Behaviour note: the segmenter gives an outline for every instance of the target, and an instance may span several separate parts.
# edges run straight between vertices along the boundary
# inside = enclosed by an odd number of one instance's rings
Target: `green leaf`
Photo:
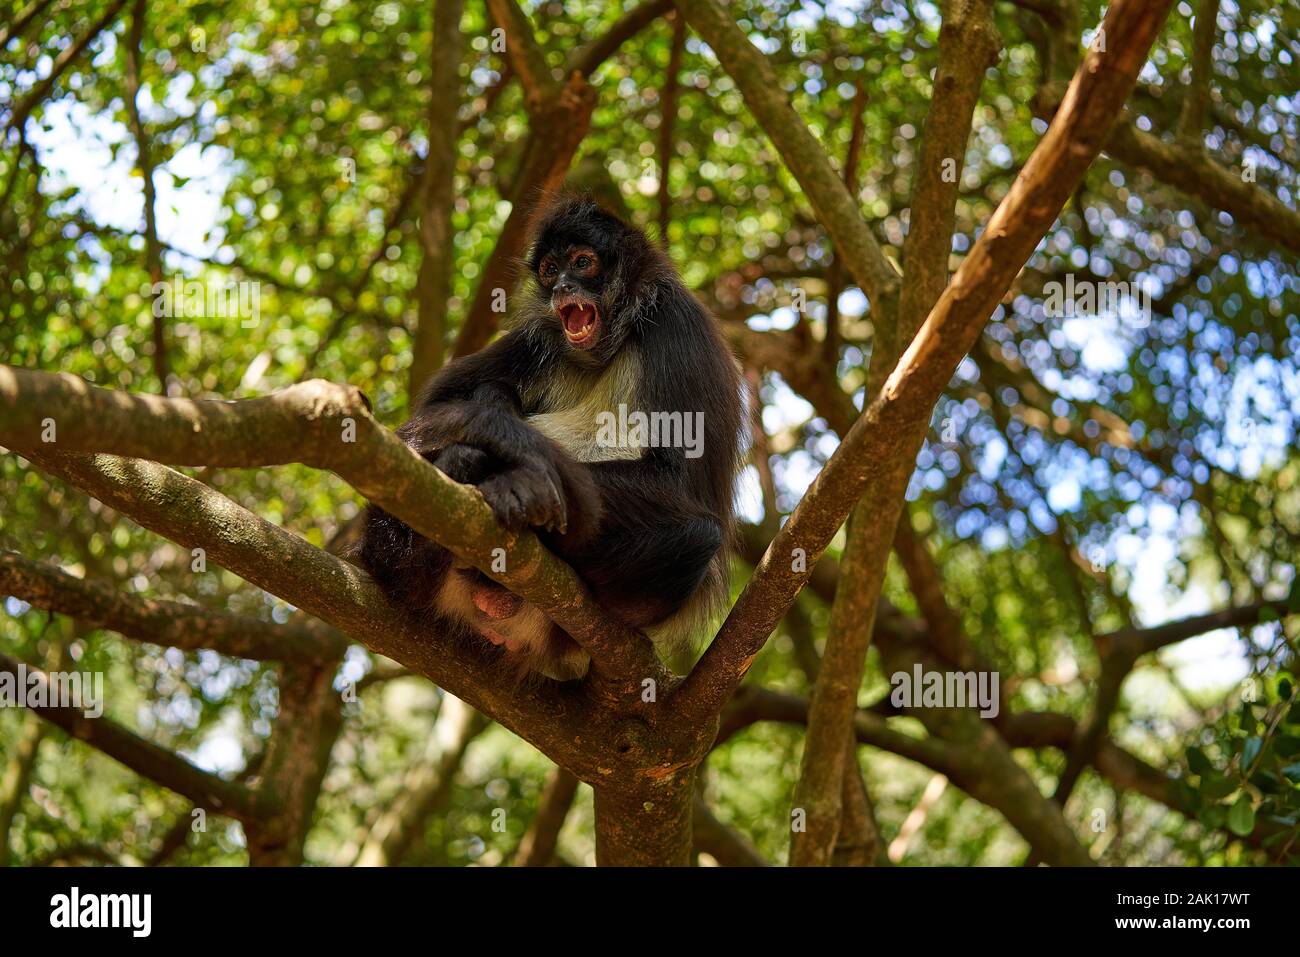
[[[1227,825],[1232,832],[1243,837],[1247,836],[1252,833],[1255,825],[1255,811],[1248,795],[1242,794],[1227,813]]]
[[[1213,772],[1213,765],[1203,751],[1198,747],[1190,747],[1187,752],[1188,765],[1191,771],[1196,774],[1203,776]]]
[[[1243,702],[1239,710],[1240,729],[1248,734],[1254,731],[1258,723],[1254,713],[1254,710],[1250,702]]]
[[[1235,784],[1217,771],[1212,771],[1203,777],[1200,792],[1205,798],[1216,801],[1225,797],[1237,789]]]
[[[1182,804],[1190,808],[1193,812],[1202,805],[1202,796],[1200,792],[1191,786],[1185,778],[1176,781],[1174,787]]]
[[[1296,783],[1300,783],[1300,763],[1295,763],[1281,768],[1281,773],[1289,780]]]
[[[1281,782],[1276,775],[1269,771],[1259,770],[1250,778],[1250,783],[1256,787],[1262,792],[1270,794],[1275,794],[1281,790]]]
[[[1226,809],[1220,805],[1209,805],[1202,809],[1197,816],[1198,821],[1204,826],[1211,829],[1216,829],[1221,828],[1224,824],[1226,819],[1227,813]]]
[[[1252,766],[1259,755],[1263,747],[1263,741],[1261,738],[1252,736],[1246,740],[1241,753],[1241,766],[1244,771],[1248,771]]]

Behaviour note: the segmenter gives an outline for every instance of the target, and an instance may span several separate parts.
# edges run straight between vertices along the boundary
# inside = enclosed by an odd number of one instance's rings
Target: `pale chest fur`
[[[628,461],[641,458],[645,450],[635,444],[602,442],[601,423],[611,416],[617,418],[621,410],[636,408],[636,386],[640,378],[639,360],[632,350],[626,349],[607,367],[598,373],[566,368],[548,379],[544,393],[524,397],[527,406],[536,410],[526,416],[529,424],[565,449],[575,459],[583,462]]]

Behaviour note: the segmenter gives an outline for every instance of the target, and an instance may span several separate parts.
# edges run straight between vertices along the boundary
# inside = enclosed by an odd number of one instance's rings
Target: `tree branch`
[[[792,836],[791,863],[805,866],[831,864],[842,807],[844,748],[856,703],[894,532],[914,458],[895,457],[868,486],[850,517],[823,662],[814,690],[795,803],[806,810],[808,827]],[[940,36],[940,60],[913,197],[907,247],[912,259],[898,312],[873,311],[875,336],[867,382],[868,393],[875,392],[945,285],[959,178],[944,175],[944,158],[963,157],[984,70],[996,54],[998,39],[991,17],[991,0],[970,4],[948,3]]]
[[[393,607],[362,571],[251,513],[201,483],[154,463],[111,456],[46,451],[25,453],[46,472],[77,486],[143,526],[188,547],[203,546],[212,561],[356,638],[373,651],[396,660],[476,707],[578,774],[595,776],[600,761],[580,741],[602,726],[601,716],[577,689],[543,681],[525,688],[502,687],[499,667],[486,655],[440,640],[425,623]]]
[[[823,149],[790,104],[780,82],[766,57],[754,46],[723,7],[714,0],[676,0],[679,11],[707,43],[736,84],[751,111],[802,188],[819,220],[825,227],[850,274],[869,297],[874,315],[891,315],[898,290],[898,274],[884,254],[861,215],[858,206],[831,165]]]
[[[661,117],[659,131],[658,153],[660,166],[658,189],[658,219],[660,244],[667,250],[669,243],[668,231],[671,218],[671,196],[669,178],[674,148],[675,130],[680,92],[680,72],[686,37],[686,21],[679,13],[672,16],[672,37],[661,97]],[[671,9],[671,1],[663,5]]]
[[[1176,811],[1190,819],[1196,817],[1196,808],[1190,805],[1179,789],[1177,778],[1145,762],[1107,739],[1099,743],[1094,762],[1096,772],[1120,788],[1133,791]],[[1008,743],[1013,747],[1039,748],[1052,747],[1067,753],[1074,747],[1078,734],[1076,723],[1067,715],[1048,712],[1023,712],[1007,716],[1002,731]],[[1261,820],[1247,841],[1255,845],[1277,827]]]
[[[741,834],[718,819],[712,812],[703,797],[696,795],[693,812],[693,830],[695,849],[709,854],[723,867],[767,867],[768,863],[753,845]]]
[[[70,45],[66,46],[54,60],[48,75],[37,83],[14,107],[5,128],[0,134],[0,142],[4,142],[10,129],[21,130],[29,116],[49,94],[57,80],[82,53],[91,42],[111,24],[125,5],[128,0],[114,0],[102,16],[83,35]]]
[[[1178,123],[1178,135],[1181,139],[1199,144],[1203,142],[1203,126],[1213,73],[1213,48],[1217,30],[1217,18],[1221,0],[1201,0],[1195,17],[1191,71]]]
[[[510,194],[511,210],[485,267],[473,301],[458,334],[453,353],[454,357],[469,355],[487,344],[504,312],[505,293],[513,284],[520,260],[525,250],[535,215],[559,188],[588,129],[596,95],[580,73],[574,73],[556,97],[546,103],[530,121],[531,129],[524,161]]]
[[[1107,136],[1172,2],[1123,0],[1110,5],[1104,25],[1109,41],[1106,52],[1091,49],[1073,79],[1055,119],[884,386],[847,434],[771,545],[715,639],[678,692],[682,716],[714,713],[732,693],[862,491],[886,469],[912,462],[922,442],[934,404],[1020,268],[1057,215]],[[791,564],[801,553],[804,564]]]
[[[1001,40],[992,18],[992,0],[947,0],[939,40],[939,56],[910,203],[908,230],[902,254],[906,281],[901,289],[898,326],[894,350],[885,350],[892,365],[897,354],[909,342],[946,285],[961,176],[975,108],[986,69],[996,63]],[[880,349],[879,328],[874,349]],[[889,365],[879,373],[882,379]]]
[[[857,710],[852,726],[857,741],[894,753],[944,774],[975,799],[996,809],[1053,865],[1087,865],[1093,862],[1068,828],[1058,808],[1040,794],[1025,771],[1016,764],[1007,747],[993,727],[972,714],[955,709],[924,709],[911,713],[925,723],[931,735],[920,739],[892,730],[883,717],[867,710]],[[737,704],[728,706],[722,728],[739,728],[760,720],[801,724],[807,721],[809,702],[796,696],[749,687],[737,695]]]
[[[1241,173],[1226,168],[1213,160],[1202,150],[1192,150],[1165,142],[1156,136],[1139,130],[1133,121],[1126,119],[1116,125],[1106,145],[1106,152],[1116,159],[1147,170],[1164,183],[1229,214],[1244,228],[1295,253],[1300,253],[1300,214],[1260,187],[1243,179]]]
[[[1156,626],[1126,629],[1099,636],[1097,640],[1098,647],[1106,650],[1108,654],[1119,654],[1139,656],[1153,652],[1167,646],[1217,629],[1246,627],[1270,620],[1278,620],[1296,614],[1285,599],[1261,601],[1177,620]]]
[[[460,26],[464,0],[436,0],[434,11],[430,79],[430,99],[427,115],[428,144],[423,173],[420,231],[422,258],[417,281],[417,324],[413,341],[409,379],[409,393],[413,400],[429,377],[442,365],[448,304],[451,291],[455,244],[452,220],[460,100],[459,71],[462,55]]]
[[[545,54],[537,40],[530,21],[515,0],[487,0],[487,6],[492,19],[505,34],[506,54],[512,70],[519,78],[525,93],[525,105],[530,115],[540,116],[546,103],[553,99],[557,85],[546,62]]]
[[[556,766],[544,787],[535,815],[516,852],[513,866],[524,867],[544,867],[549,865],[554,858],[560,832],[566,820],[577,791],[579,780],[565,769]]]
[[[12,22],[0,28],[0,51],[13,39],[21,36],[33,19],[44,11],[53,0],[33,0],[24,8],[15,14]]]
[[[75,577],[54,566],[33,561],[11,552],[0,551],[0,594],[11,595],[39,608],[65,614],[91,625],[108,628],[131,639],[187,650],[210,648],[228,656],[258,660],[297,660],[323,662],[340,657],[348,644],[346,637],[320,622],[294,621],[278,624],[180,602],[152,599],[123,593],[119,587],[103,582]]]
[[[78,707],[37,706],[28,708],[43,719],[61,728],[72,737],[88,744],[140,775],[165,787],[203,807],[247,821],[254,820],[271,812],[273,807],[269,797],[201,770],[177,755],[104,718],[88,719]],[[0,652],[0,673],[8,672],[17,683],[20,663]],[[49,687],[48,675],[27,665],[28,688],[34,680]]]
[[[126,45],[126,106],[133,136],[137,149],[137,164],[142,176],[146,266],[151,285],[162,282],[162,247],[158,235],[156,213],[156,189],[149,137],[139,110],[138,102],[141,79],[140,65],[145,25],[146,0],[134,0]],[[169,381],[165,317],[155,309],[152,322],[153,367],[162,394],[169,393]]]
[[[423,838],[422,831],[430,816],[445,806],[451,795],[454,780],[470,744],[491,722],[456,698],[448,697],[443,702],[432,739],[434,745],[430,754],[407,770],[397,796],[372,827],[355,860],[355,866],[389,866],[399,864]]]
[[[637,6],[627,12],[600,36],[575,50],[565,63],[565,75],[577,72],[587,79],[626,42],[656,19],[672,9],[672,0],[645,0]]]
[[[545,549],[531,530],[512,537],[500,527],[480,494],[447,478],[371,418],[360,391],[316,380],[294,385],[269,396],[236,402],[176,399],[120,393],[94,387],[80,378],[0,366],[0,442],[45,465],[69,462],[68,452],[103,452],[193,466],[256,467],[296,462],[333,470],[371,500],[538,606],[590,652],[594,670],[623,683],[627,696],[639,701],[640,680],[653,677],[662,685],[668,678],[648,640],[604,614],[573,570]],[[140,463],[103,461],[104,468],[125,478],[146,468]],[[147,473],[165,486],[188,480],[177,474]],[[504,549],[506,572],[491,571],[496,548]],[[57,424],[55,444],[41,441],[46,421]],[[192,530],[179,523],[174,527],[189,540]],[[218,512],[235,506],[219,496]],[[270,526],[241,509],[247,520]],[[312,608],[301,600],[291,599],[297,607]]]

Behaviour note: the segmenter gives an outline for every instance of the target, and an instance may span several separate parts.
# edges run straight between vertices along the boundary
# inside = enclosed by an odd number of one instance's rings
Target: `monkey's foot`
[[[523,603],[522,599],[494,581],[478,573],[471,587],[471,598],[477,610],[492,621],[499,621],[511,618],[517,614]]]

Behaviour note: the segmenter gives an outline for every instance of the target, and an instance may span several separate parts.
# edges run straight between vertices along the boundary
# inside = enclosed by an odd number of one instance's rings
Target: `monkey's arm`
[[[467,441],[466,434],[486,432],[493,418],[506,422],[497,430],[508,429],[513,422],[522,422],[522,406],[518,384],[534,373],[534,360],[520,332],[511,332],[481,351],[448,363],[426,386],[410,419],[398,430],[398,434],[415,450],[426,456],[455,443]],[[476,445],[502,445],[503,441],[498,439],[489,443],[469,442]]]
[[[561,450],[524,421],[520,385],[538,373],[538,364],[543,361],[535,345],[515,330],[481,351],[448,364],[430,383],[411,418],[397,432],[405,442],[455,480],[477,486],[501,523],[514,532],[528,525],[564,533],[572,525],[588,526],[599,509],[585,508],[580,516],[572,513],[596,499],[584,470],[565,458]]]

